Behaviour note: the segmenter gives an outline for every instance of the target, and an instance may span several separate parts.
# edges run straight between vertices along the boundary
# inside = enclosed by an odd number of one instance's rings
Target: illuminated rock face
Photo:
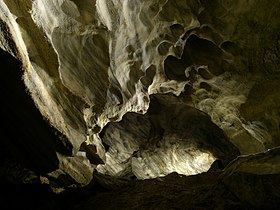
[[[279,205],[279,187],[275,187],[279,185],[279,147],[265,152],[252,155],[248,155],[240,156],[222,171],[211,171],[193,176],[182,176],[175,173],[170,174],[163,178],[144,180],[131,182],[127,185],[113,191],[106,192],[101,195],[92,195],[89,200],[80,202],[75,209],[92,209],[93,205],[97,209],[120,209],[127,205],[132,209],[137,209],[146,208],[151,209],[155,208],[166,209],[219,209],[277,209]]]
[[[208,115],[184,104],[178,102],[174,96],[166,96],[165,100],[159,96],[158,100],[154,95],[151,99],[149,111],[144,115],[132,113],[127,113],[120,122],[109,123],[101,133],[102,141],[108,148],[106,155],[106,164],[97,166],[97,171],[101,173],[109,174],[113,176],[128,177],[135,176],[140,179],[153,178],[166,175],[173,172],[186,175],[192,175],[207,171],[215,160],[219,159],[221,163],[221,167],[226,165],[229,161],[235,158],[239,152],[228,140],[221,129],[213,123]]]
[[[80,184],[89,183],[94,168],[100,173],[116,176],[135,176],[140,179],[162,176],[175,171],[179,173],[189,175],[207,171],[216,159],[221,160],[223,166],[240,154],[250,154],[264,151],[279,144],[279,101],[279,18],[278,9],[280,4],[277,0],[268,4],[264,1],[206,1],[189,0],[145,1],[127,0],[123,1],[103,0],[72,0],[18,1],[0,0],[0,46],[22,61],[24,70],[24,82],[40,112],[61,135],[61,140],[72,155],[57,153],[59,169],[50,173],[54,178],[66,173]]]

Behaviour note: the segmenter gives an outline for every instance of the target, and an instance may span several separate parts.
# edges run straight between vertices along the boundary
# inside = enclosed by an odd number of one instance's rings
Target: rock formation
[[[1,93],[2,139],[3,171],[11,167],[11,160],[21,165],[16,171],[24,171],[29,175],[23,181],[21,175],[14,178],[18,181],[48,183],[56,193],[70,187],[82,187],[96,181],[105,188],[114,188],[120,180],[132,180],[133,184],[140,180],[152,183],[153,178],[167,180],[175,173],[177,177],[208,173],[212,174],[219,173],[219,183],[227,186],[240,202],[256,205],[251,197],[239,192],[243,187],[235,188],[233,184],[240,178],[242,182],[247,182],[251,176],[258,177],[260,172],[259,167],[271,166],[274,170],[263,173],[264,179],[274,180],[268,174],[279,179],[279,171],[275,168],[280,164],[275,151],[280,144],[280,86],[279,81],[280,57],[280,0],[269,2],[262,0],[237,1],[215,0],[148,0],[143,1],[129,0],[118,1],[112,0],[25,0],[0,0],[0,34],[1,60]],[[241,162],[246,157],[251,157],[255,167]],[[268,164],[266,157],[267,152],[271,157]],[[11,177],[8,172],[2,177]],[[262,200],[257,206],[263,206]]]

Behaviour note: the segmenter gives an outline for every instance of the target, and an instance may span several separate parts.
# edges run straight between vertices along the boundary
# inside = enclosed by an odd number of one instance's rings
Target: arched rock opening
[[[227,137],[219,127],[212,122],[210,117],[205,113],[178,101],[175,96],[169,95],[163,97],[154,94],[151,98],[150,106],[146,114],[128,113],[124,116],[120,122],[112,122],[107,125],[100,134],[103,144],[107,145],[106,159],[106,163],[97,166],[97,171],[100,173],[118,177],[132,177],[136,176],[139,179],[145,179],[159,177],[167,175],[173,172],[186,175],[193,175],[208,171],[214,161],[219,160],[222,167],[226,166],[229,162],[239,155],[239,150],[229,141]]]

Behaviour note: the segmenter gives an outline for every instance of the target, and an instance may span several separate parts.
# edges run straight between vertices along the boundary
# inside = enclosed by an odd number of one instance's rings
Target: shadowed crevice
[[[177,58],[171,55],[167,57],[164,63],[164,69],[167,77],[174,80],[183,81],[187,79],[185,73],[186,68],[192,65],[208,65],[210,71],[213,75],[217,76],[225,72],[222,67],[222,58],[223,53],[221,49],[212,42],[208,40],[200,38],[195,35],[191,35],[187,40],[181,58]]]
[[[6,151],[10,155],[26,167],[40,173],[44,173],[52,171],[58,168],[58,160],[56,154],[56,149],[58,138],[53,132],[50,126],[43,118],[41,114],[35,105],[30,95],[27,93],[26,88],[22,80],[22,66],[21,62],[17,60],[6,52],[0,49],[1,67],[1,77],[0,81],[1,93],[1,107],[0,111],[1,117],[1,142],[0,140],[1,149]]]

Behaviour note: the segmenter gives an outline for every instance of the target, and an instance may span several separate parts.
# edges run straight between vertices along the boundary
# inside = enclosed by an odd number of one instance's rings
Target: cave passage
[[[164,176],[173,172],[186,175],[193,175],[207,171],[215,160],[219,160],[222,167],[226,166],[232,159],[239,155],[239,151],[228,139],[221,129],[213,123],[208,115],[194,108],[178,102],[175,96],[167,95],[163,96],[155,95],[151,97],[150,107],[147,114],[127,113],[120,122],[111,122],[104,128],[100,135],[107,148],[106,156],[107,160],[106,164],[97,166],[97,172],[119,177],[131,177],[135,176],[139,179],[146,179]]]

